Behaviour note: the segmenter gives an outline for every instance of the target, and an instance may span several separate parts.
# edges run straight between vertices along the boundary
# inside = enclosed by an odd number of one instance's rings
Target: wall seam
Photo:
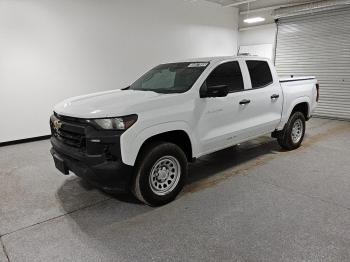
[[[4,243],[2,237],[0,237],[1,247],[2,248],[8,262],[10,262],[9,255],[8,254]]]

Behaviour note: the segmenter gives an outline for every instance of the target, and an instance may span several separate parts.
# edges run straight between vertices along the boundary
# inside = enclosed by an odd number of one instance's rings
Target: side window
[[[208,77],[206,81],[207,86],[227,85],[229,88],[230,92],[233,92],[240,91],[244,90],[244,85],[242,76],[239,64],[236,60],[232,62],[228,62],[220,65],[213,70]]]
[[[268,85],[272,83],[273,81],[271,72],[268,64],[266,61],[262,61],[248,60],[250,61],[246,61],[250,76],[252,85],[252,88],[260,88]]]

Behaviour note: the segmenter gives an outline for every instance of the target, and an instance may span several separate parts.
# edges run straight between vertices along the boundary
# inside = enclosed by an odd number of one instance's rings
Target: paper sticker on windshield
[[[187,66],[189,67],[205,67],[209,64],[208,63],[204,63],[203,62],[199,63],[192,63]]]

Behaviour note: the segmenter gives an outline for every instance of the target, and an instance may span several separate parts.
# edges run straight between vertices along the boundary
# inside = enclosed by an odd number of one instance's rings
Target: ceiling
[[[239,27],[240,29],[254,26],[274,23],[274,19],[272,15],[273,10],[281,7],[285,7],[295,5],[312,2],[318,1],[320,0],[206,0],[208,1],[217,3],[224,7],[237,7],[240,13],[239,22]],[[252,17],[261,17],[265,18],[265,21],[257,23],[251,24],[244,23],[244,19]]]

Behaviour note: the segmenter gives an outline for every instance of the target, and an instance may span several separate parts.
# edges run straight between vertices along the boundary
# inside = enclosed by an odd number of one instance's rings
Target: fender
[[[284,104],[283,109],[282,117],[280,122],[277,128],[275,129],[280,130],[282,130],[287,122],[295,106],[301,103],[305,103],[305,101],[308,105],[308,116],[310,116],[310,106],[311,102],[309,97],[305,96],[301,97],[299,97],[294,100],[288,105]]]
[[[197,155],[198,149],[198,144],[190,131],[191,129],[188,124],[184,121],[175,121],[169,122],[154,125],[138,131],[136,130],[132,132],[125,132],[121,137],[121,151],[122,159],[123,163],[132,166],[134,166],[137,156],[141,147],[146,140],[153,136],[167,132],[172,131],[178,130],[183,131],[189,136],[192,148],[192,152],[193,156]]]

